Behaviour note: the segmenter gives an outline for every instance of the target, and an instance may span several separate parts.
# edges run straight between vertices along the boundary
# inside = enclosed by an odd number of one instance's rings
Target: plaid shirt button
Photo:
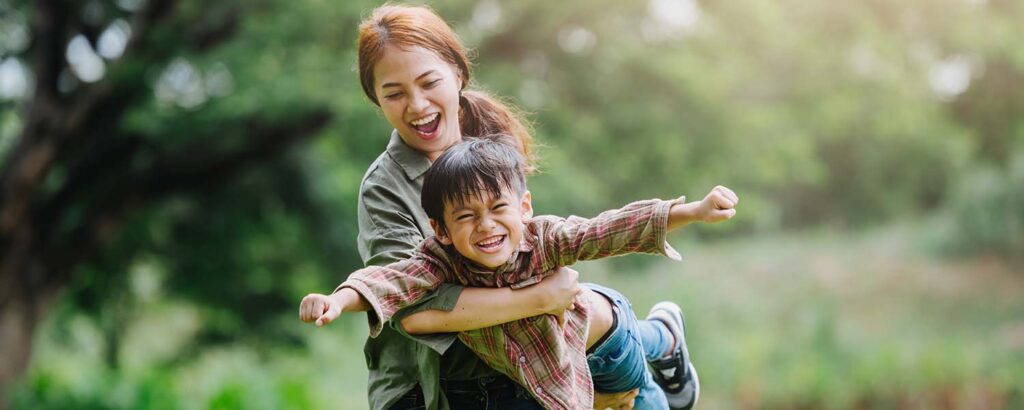
[[[519,359],[520,363],[524,363],[526,362],[526,358],[523,356],[522,355]]]

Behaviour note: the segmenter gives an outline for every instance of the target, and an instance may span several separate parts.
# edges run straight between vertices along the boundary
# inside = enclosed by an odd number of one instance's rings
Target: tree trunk
[[[27,369],[31,357],[33,336],[36,326],[45,315],[59,289],[55,288],[36,290],[25,280],[16,280],[0,292],[0,364],[0,409],[5,408],[9,402],[11,385],[22,376]],[[18,266],[10,266],[9,261],[4,261],[0,278],[33,278],[33,270],[42,269],[44,264],[40,260],[27,258]],[[4,255],[10,255],[9,250],[5,250]],[[8,269],[19,269],[14,272]]]
[[[262,111],[225,119],[218,126],[198,131],[210,134],[188,139],[196,142],[180,147],[162,147],[145,141],[163,141],[184,135],[165,135],[158,138],[120,133],[123,113],[152,92],[144,70],[126,70],[71,93],[61,93],[57,86],[60,73],[66,68],[65,51],[71,35],[86,24],[80,21],[81,13],[73,12],[71,1],[36,1],[32,22],[32,64],[36,88],[24,115],[22,133],[0,161],[0,410],[8,405],[11,384],[20,378],[29,366],[34,331],[60,292],[70,283],[77,267],[96,255],[118,232],[121,222],[135,210],[158,203],[173,194],[209,191],[228,183],[243,169],[279,156],[285,149],[317,133],[332,119],[328,109],[313,107],[288,119],[268,119]],[[147,0],[131,18],[131,37],[119,63],[111,63],[111,73],[123,62],[157,67],[174,57],[175,47],[155,47],[147,33],[171,16],[176,0]],[[217,24],[185,33],[179,40],[192,51],[203,51],[230,38],[239,13],[217,13]],[[221,139],[228,134],[245,143],[213,150],[204,142]],[[43,186],[54,167],[65,170],[67,178],[58,178],[59,187]],[[153,158],[145,167],[127,167],[139,155]],[[168,27],[188,27],[184,21],[170,21]],[[107,355],[115,361],[116,350]]]

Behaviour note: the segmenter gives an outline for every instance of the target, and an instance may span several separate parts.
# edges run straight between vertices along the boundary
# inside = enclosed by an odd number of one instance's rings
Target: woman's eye
[[[402,96],[402,93],[398,92],[396,93],[394,93],[385,95],[385,98],[391,100],[398,98]]]
[[[456,216],[456,221],[464,221],[469,219],[472,218],[472,214],[464,214]]]
[[[492,208],[492,210],[498,210],[507,207],[507,204],[505,203],[501,203],[494,205]]]
[[[429,89],[435,87],[441,80],[442,79],[438,79],[436,80],[431,81],[427,83],[426,83],[424,87]]]

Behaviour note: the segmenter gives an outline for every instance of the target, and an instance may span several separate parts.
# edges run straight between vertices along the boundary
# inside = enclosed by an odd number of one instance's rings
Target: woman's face
[[[421,47],[401,48],[388,45],[381,60],[374,65],[375,90],[385,117],[397,130],[404,142],[412,148],[423,153],[432,161],[438,157],[448,148],[462,139],[459,124],[459,94],[462,82],[455,67],[441,59],[436,53]]]

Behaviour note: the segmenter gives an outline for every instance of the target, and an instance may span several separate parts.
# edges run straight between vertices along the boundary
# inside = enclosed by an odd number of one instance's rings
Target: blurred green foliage
[[[876,0],[844,3],[791,0],[772,2],[613,1],[546,1],[442,0],[430,4],[456,28],[476,54],[475,85],[506,97],[532,113],[545,172],[529,181],[539,213],[591,215],[634,199],[686,195],[694,200],[719,183],[735,189],[743,198],[738,219],[727,224],[696,228],[689,238],[722,239],[724,248],[745,236],[837,228],[855,236],[865,228],[912,223],[924,215],[943,215],[948,243],[960,250],[1018,255],[1024,247],[1024,55],[1024,3],[1013,0]],[[316,333],[295,321],[295,305],[305,293],[329,290],[360,264],[355,248],[355,207],[359,178],[385,146],[390,127],[362,94],[354,69],[356,25],[377,3],[365,1],[260,1],[180,2],[178,12],[197,24],[216,24],[231,12],[241,16],[233,38],[209,50],[179,47],[167,32],[153,42],[172,57],[166,65],[141,67],[110,60],[110,77],[144,71],[149,93],[119,126],[166,150],[200,141],[214,151],[246,144],[246,135],[220,135],[221,125],[255,114],[288,119],[311,107],[327,107],[336,117],[320,136],[236,177],[225,188],[180,194],[136,212],[95,259],[79,269],[37,339],[32,368],[12,399],[14,408],[334,408],[339,397],[361,409],[365,372],[358,347],[366,333],[360,316]],[[711,288],[693,288],[678,280],[667,294],[636,287],[625,292],[643,303],[670,297],[708,304],[696,289],[724,291],[722,310],[695,307],[699,337],[712,403],[724,407],[815,408],[943,408],[941,394],[951,388],[963,396],[948,407],[1001,408],[1022,405],[1024,394],[1013,382],[1021,364],[1021,347],[992,349],[968,330],[954,330],[950,339],[929,324],[909,326],[886,342],[858,344],[844,336],[841,308],[813,288],[813,268],[790,283],[806,291],[756,297],[812,308],[812,313],[762,309],[745,303],[750,288],[723,280]],[[22,126],[23,97],[0,97],[0,155],[10,150]],[[0,0],[4,33],[14,33],[32,17],[31,5]],[[1002,324],[976,322],[1022,308],[1019,304],[974,312],[958,321],[988,332]],[[654,269],[648,258],[625,258],[607,266],[623,274]],[[114,2],[95,1],[107,22],[127,13]],[[22,50],[0,41],[0,61],[14,61]],[[841,264],[858,267],[862,260],[837,251]],[[600,278],[628,290],[630,283],[609,274]],[[807,247],[822,239],[806,233]],[[923,301],[907,297],[907,307]]]
[[[946,230],[942,236],[947,247],[959,253],[979,253],[992,252],[1020,260],[1024,249],[1024,188],[1024,152],[1009,159],[1005,172],[994,166],[981,166],[965,174],[952,190],[947,211]]]

